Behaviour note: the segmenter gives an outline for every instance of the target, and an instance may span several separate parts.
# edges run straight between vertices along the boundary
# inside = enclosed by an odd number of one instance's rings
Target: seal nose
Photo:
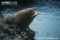
[[[36,10],[34,15],[36,15],[37,17],[38,13]]]
[[[38,15],[38,12],[37,11],[33,11],[36,12],[31,16],[34,17]]]

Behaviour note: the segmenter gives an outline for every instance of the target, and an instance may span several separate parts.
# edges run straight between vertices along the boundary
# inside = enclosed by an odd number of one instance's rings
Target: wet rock
[[[22,31],[20,30],[20,26],[19,26],[15,24],[10,25],[6,24],[0,24],[0,40],[36,40],[34,39],[35,33],[35,32],[31,30],[29,29],[31,28],[26,28],[26,31]]]

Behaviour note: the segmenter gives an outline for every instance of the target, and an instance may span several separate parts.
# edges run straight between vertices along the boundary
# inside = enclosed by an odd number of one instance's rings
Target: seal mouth
[[[31,16],[34,17],[38,15],[38,12],[37,11],[33,11],[36,12]]]

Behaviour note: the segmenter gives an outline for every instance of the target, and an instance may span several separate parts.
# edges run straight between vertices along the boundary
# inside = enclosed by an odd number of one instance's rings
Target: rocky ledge
[[[31,28],[26,28],[27,31],[22,31],[20,30],[20,26],[19,26],[15,24],[7,25],[9,24],[0,23],[0,40],[35,40],[34,37],[35,36],[35,32],[30,29]]]

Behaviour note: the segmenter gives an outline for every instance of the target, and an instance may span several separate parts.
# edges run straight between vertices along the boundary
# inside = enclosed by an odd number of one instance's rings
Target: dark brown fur
[[[16,24],[20,26],[22,27],[20,28],[24,28],[23,29],[29,26],[29,25],[32,21],[36,15],[35,16],[35,12],[32,8],[29,8],[22,10],[17,13],[16,16],[12,16],[8,17],[5,19],[5,23],[10,24]]]

